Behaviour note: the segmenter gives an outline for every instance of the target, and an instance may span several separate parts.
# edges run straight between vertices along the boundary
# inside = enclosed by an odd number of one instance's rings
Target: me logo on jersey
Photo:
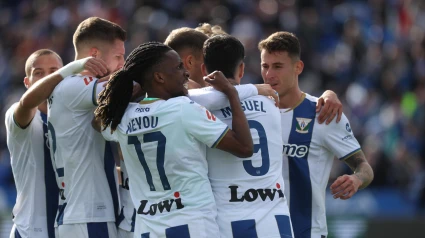
[[[276,188],[272,189],[255,189],[251,188],[245,191],[242,196],[238,197],[238,186],[229,186],[230,190],[231,197],[229,201],[230,202],[243,202],[245,201],[250,202],[257,201],[255,200],[260,199],[264,202],[267,198],[268,199],[272,201],[276,198],[276,193],[280,199],[284,197],[284,195],[281,189],[280,190],[281,186],[279,183],[276,183]]]
[[[290,157],[294,157],[303,158],[308,152],[308,147],[304,145],[288,144],[284,144],[283,147],[283,154],[288,156]]]
[[[147,206],[148,200],[141,200],[141,204],[138,209],[136,213],[143,215],[150,215],[152,216],[158,213],[169,212],[170,212],[173,206],[173,204],[176,209],[181,209],[185,207],[182,203],[179,192],[175,192],[174,195],[175,199],[171,199],[162,201],[158,203],[152,204],[151,204],[148,209]]]
[[[305,134],[308,133],[310,123],[312,120],[313,119],[303,118],[298,118],[298,117],[296,118],[297,122],[296,131],[299,133]]]

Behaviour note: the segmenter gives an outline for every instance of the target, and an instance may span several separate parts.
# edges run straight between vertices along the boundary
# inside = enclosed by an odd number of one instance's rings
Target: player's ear
[[[165,82],[164,77],[164,75],[162,73],[158,72],[154,72],[154,75],[153,73],[154,78],[153,80],[158,83],[161,84],[163,84]]]
[[[201,69],[203,76],[207,76],[208,74],[206,67],[204,63],[201,64]]]
[[[295,73],[296,71],[297,75],[300,75],[302,73],[304,66],[304,65],[303,61],[299,60],[296,62],[295,69]]]
[[[90,47],[89,54],[89,55],[96,58],[96,57],[100,56],[100,52],[98,48],[94,47],[92,47],[91,49]]]
[[[245,66],[244,62],[241,62],[238,68],[239,72],[238,73],[238,78],[240,79],[242,78],[244,74],[244,70]],[[238,83],[240,83],[239,81]]]
[[[30,86],[30,81],[28,77],[25,77],[23,82],[26,88],[28,89]]]
[[[193,55],[190,54],[186,56],[187,57],[182,58],[183,63],[186,70],[188,70],[188,71],[192,69],[194,65],[193,64]]]

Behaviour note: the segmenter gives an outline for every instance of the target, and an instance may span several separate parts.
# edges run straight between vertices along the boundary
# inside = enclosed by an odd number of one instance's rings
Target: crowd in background
[[[260,72],[260,56],[257,46],[258,42],[274,32],[283,30],[295,33],[300,39],[305,67],[300,77],[301,90],[318,97],[324,90],[330,89],[336,92],[343,103],[345,113],[349,119],[354,132],[375,172],[375,178],[370,188],[394,187],[402,191],[406,197],[420,209],[425,210],[425,1],[419,0],[221,0],[16,0],[0,2],[0,120],[4,123],[4,114],[9,106],[18,100],[25,90],[23,82],[25,75],[24,67],[27,57],[37,49],[46,48],[54,50],[62,57],[65,64],[73,60],[75,56],[72,43],[72,35],[79,23],[87,17],[98,16],[120,24],[129,33],[126,48],[128,53],[141,43],[149,41],[164,41],[171,30],[184,26],[195,27],[204,22],[220,25],[225,31],[241,40],[246,48],[245,73],[242,83],[262,83]],[[9,210],[14,204],[16,195],[6,142],[5,125],[0,123],[0,210]],[[330,179],[350,170],[344,163],[336,162]]]

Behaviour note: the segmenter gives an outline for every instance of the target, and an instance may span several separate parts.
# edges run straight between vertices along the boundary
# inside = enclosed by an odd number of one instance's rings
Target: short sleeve
[[[112,133],[111,132],[111,128],[109,125],[106,129],[101,131],[102,136],[103,136],[106,141],[111,141],[118,142],[117,130]]]
[[[212,148],[216,147],[224,136],[229,130],[228,126],[225,124],[204,107],[192,101],[193,102],[189,102],[182,104],[182,112],[181,116],[182,124],[185,130],[190,134],[203,143]]]
[[[229,105],[228,99],[226,95],[221,92],[216,90],[212,87],[207,87],[205,88],[197,89],[193,89],[189,90],[189,98],[199,104],[207,108],[208,110],[213,111],[218,110],[225,107]],[[258,95],[258,90],[254,85],[251,84],[241,85],[234,86],[238,92],[239,97],[241,101],[249,97]]]
[[[27,133],[29,133],[31,125],[33,121],[32,120],[26,128],[24,128],[20,127],[16,122],[14,118],[14,112],[18,104],[19,103],[15,103],[6,111],[5,118],[5,124],[8,135],[16,139],[18,139],[22,138],[22,139],[26,138]]]
[[[61,97],[62,101],[71,109],[76,109],[74,110],[83,109],[89,109],[93,108],[97,106],[97,100],[98,94],[103,88],[103,84],[99,83],[97,78],[89,76],[74,75],[66,78],[59,84],[59,90],[54,93],[58,96]]]
[[[354,135],[349,122],[345,115],[343,114],[340,122],[336,123],[334,119],[328,126],[324,125],[322,128],[326,130],[326,133],[321,133],[323,136],[323,140],[324,146],[330,150],[334,155],[338,157],[339,160],[344,160],[349,157],[353,154],[361,150],[360,146]]]

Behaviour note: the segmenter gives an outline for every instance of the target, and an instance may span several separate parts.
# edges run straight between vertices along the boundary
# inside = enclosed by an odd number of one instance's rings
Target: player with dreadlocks
[[[236,90],[226,79],[222,73],[217,71],[207,76],[205,80],[227,96],[233,113],[232,130],[203,107],[195,103],[185,96],[187,92],[185,85],[188,81],[188,75],[178,54],[169,47],[161,43],[153,42],[139,45],[128,57],[122,69],[113,76],[99,98],[99,106],[95,113],[96,120],[100,122],[103,128],[102,134],[107,140],[119,141],[127,166],[131,190],[130,194],[137,211],[135,237],[171,237],[177,233],[180,237],[220,237],[216,219],[216,207],[207,173],[206,150],[205,145],[227,151],[239,157],[247,157],[253,154],[253,146],[247,121],[242,110]],[[138,82],[147,93],[147,98],[138,103],[129,103],[133,81]]]

